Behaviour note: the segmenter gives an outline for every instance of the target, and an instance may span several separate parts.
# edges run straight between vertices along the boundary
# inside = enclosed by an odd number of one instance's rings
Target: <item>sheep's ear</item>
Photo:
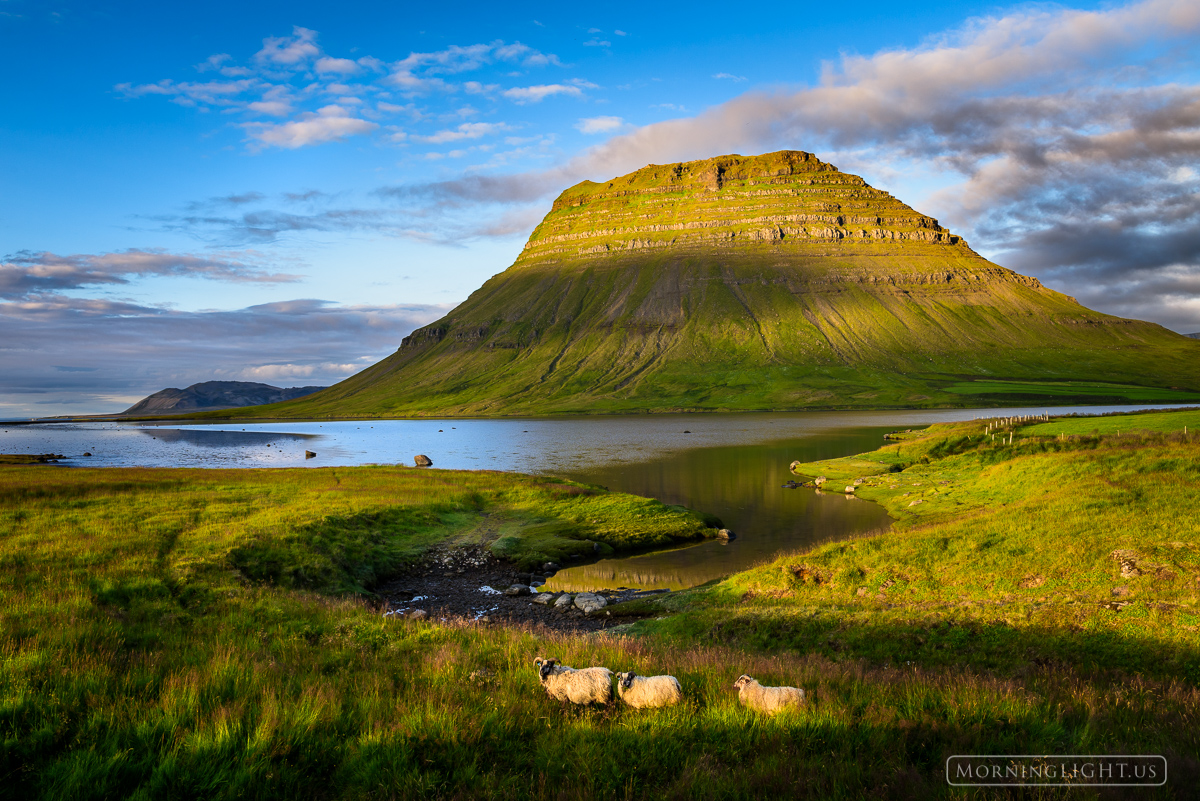
[[[534,660],[535,667],[540,667],[543,663],[543,659],[539,657]]]

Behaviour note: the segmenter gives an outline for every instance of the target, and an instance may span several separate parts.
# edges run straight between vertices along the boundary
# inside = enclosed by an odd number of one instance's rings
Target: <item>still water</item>
[[[878,448],[886,431],[946,421],[1021,414],[1123,411],[1150,407],[1116,406],[965,410],[681,415],[512,420],[444,420],[336,421],[197,426],[153,426],[142,423],[59,423],[24,425],[0,424],[0,453],[57,453],[73,466],[268,467],[326,467],[371,464],[413,464],[413,455],[427,454],[436,468],[502,470],[562,476],[717,514],[738,537],[730,543],[710,541],[688,547],[602,561],[561,571],[547,587],[566,589],[607,587],[682,588],[735,572],[779,554],[813,544],[886,529],[891,522],[880,506],[855,498],[782,488],[791,460],[807,461],[856,453]]]

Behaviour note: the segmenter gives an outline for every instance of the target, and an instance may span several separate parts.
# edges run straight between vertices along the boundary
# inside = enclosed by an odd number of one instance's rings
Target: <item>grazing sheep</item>
[[[558,664],[558,660],[537,658],[535,662],[541,683],[550,698],[561,701],[569,701],[576,704],[587,704],[594,703],[609,704],[612,698],[612,672],[606,667],[592,667],[578,670]]]
[[[674,677],[669,675],[649,676],[639,676],[631,672],[616,674],[618,694],[627,705],[636,708],[659,707],[679,703],[683,698],[680,682]]]
[[[758,681],[748,675],[742,674],[737,680],[733,686],[739,690],[739,699],[742,704],[756,710],[772,714],[780,711],[790,706],[798,706],[803,704],[805,700],[805,690],[787,686],[779,687],[768,687],[760,685]]]

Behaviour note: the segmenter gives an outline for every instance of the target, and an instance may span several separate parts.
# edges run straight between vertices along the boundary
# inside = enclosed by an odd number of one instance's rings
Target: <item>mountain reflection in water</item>
[[[820,542],[885,531],[892,523],[885,510],[876,504],[839,494],[781,487],[791,477],[788,467],[792,460],[809,461],[873,450],[883,442],[882,435],[891,428],[858,428],[775,442],[711,448],[680,452],[650,461],[570,473],[570,478],[686,506],[717,515],[738,536],[730,542],[708,541],[680,548],[612,559],[561,570],[546,583],[545,590],[579,590],[603,587],[686,588],[745,569],[789,551],[799,550]]]
[[[268,445],[288,441],[303,442],[317,439],[318,435],[251,431],[232,431],[197,429],[180,429],[146,428],[138,429],[140,433],[163,442],[174,443],[184,443],[195,446],[213,448],[231,448]]]

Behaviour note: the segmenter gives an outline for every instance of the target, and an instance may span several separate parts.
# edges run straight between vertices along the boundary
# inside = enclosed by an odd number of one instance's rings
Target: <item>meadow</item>
[[[575,635],[458,620],[416,621],[382,617],[370,601],[373,587],[429,549],[528,537],[621,547],[704,535],[706,520],[698,513],[566,482],[505,474],[378,468],[260,471],[82,470],[37,466],[0,468],[0,524],[2,796],[57,798],[501,798],[534,796],[556,798],[1009,798],[1002,790],[955,790],[944,783],[944,759],[955,753],[1161,753],[1169,759],[1171,783],[1156,790],[1029,790],[1027,798],[1188,798],[1200,784],[1200,653],[1198,632],[1200,443],[1181,432],[1186,412],[1160,419],[1124,417],[1120,434],[1095,430],[1119,418],[957,423],[906,434],[874,453],[796,467],[799,476],[826,475],[836,490],[862,477],[856,494],[886,505],[897,521],[889,534],[820,546],[634,610],[648,617],[606,633]],[[566,708],[544,697],[531,664],[536,656],[558,656],[565,664],[677,675],[686,703],[664,710]],[[742,673],[809,690],[806,709],[769,718],[741,709],[731,683]]]

